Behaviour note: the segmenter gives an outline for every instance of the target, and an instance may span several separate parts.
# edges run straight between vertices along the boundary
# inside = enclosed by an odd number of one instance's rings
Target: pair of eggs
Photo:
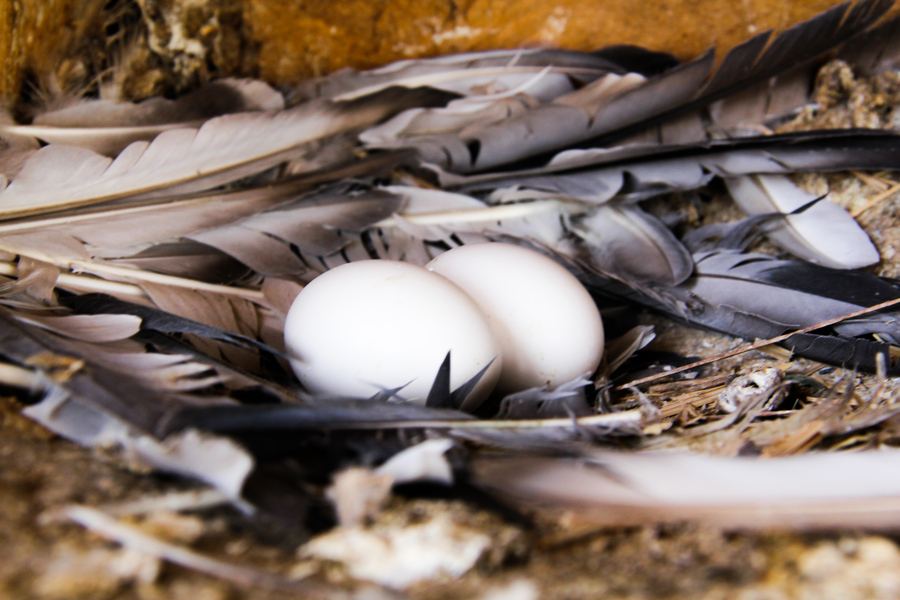
[[[604,344],[603,326],[595,302],[576,278],[556,262],[535,251],[505,243],[484,243],[464,246],[445,252],[423,267],[402,262],[379,260],[353,262],[327,271],[304,288],[292,304],[285,323],[285,342],[295,374],[310,392],[326,396],[369,397],[384,390],[401,388],[397,397],[423,404],[445,356],[450,353],[450,387],[454,390],[487,368],[464,405],[471,409],[495,389],[503,394],[541,386],[551,387],[594,372],[601,358]]]

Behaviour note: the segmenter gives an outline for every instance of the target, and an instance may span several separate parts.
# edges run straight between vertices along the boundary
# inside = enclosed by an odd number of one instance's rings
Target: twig
[[[847,320],[866,315],[900,304],[900,298],[896,298],[857,311],[823,321],[770,338],[760,340],[740,346],[732,350],[663,372],[637,379],[617,386],[615,390],[626,390],[631,387],[642,385],[663,379],[682,372],[694,370],[694,369],[771,345],[785,341],[795,335],[808,333],[826,327],[834,325]]]
[[[900,183],[896,183],[884,191],[877,194],[866,202],[863,206],[853,211],[851,214],[855,219],[864,213],[900,191]]]
[[[886,190],[894,183],[889,179],[875,175],[871,175],[865,172],[859,171],[851,171],[852,175],[860,180],[865,184],[880,192]]]
[[[294,581],[276,574],[214,559],[184,547],[155,538],[135,527],[122,522],[98,510],[85,506],[73,505],[61,509],[59,515],[81,525],[95,533],[130,549],[162,559],[189,569],[227,581],[248,589],[261,588],[284,590],[330,598],[337,590],[309,582]]]

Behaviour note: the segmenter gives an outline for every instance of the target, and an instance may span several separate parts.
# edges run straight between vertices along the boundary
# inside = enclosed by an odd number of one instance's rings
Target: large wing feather
[[[871,0],[840,5],[777,35],[766,31],[730,51],[715,69],[714,55],[710,52],[694,61],[681,65],[611,99],[605,98],[597,105],[588,104],[573,106],[566,105],[565,96],[550,104],[536,108],[520,117],[458,137],[459,146],[468,151],[462,152],[438,143],[424,158],[455,172],[465,173],[482,171],[598,138],[610,139],[615,135],[623,135],[638,125],[645,127],[654,121],[688,111],[811,60],[873,25],[894,3],[890,0]]]
[[[48,143],[80,146],[102,154],[115,155],[133,141],[149,140],[165,130],[200,126],[203,121],[223,114],[252,111],[276,111],[284,109],[284,101],[280,94],[263,82],[253,80],[223,79],[208,84],[176,100],[153,98],[137,103],[90,99],[56,110],[39,114],[30,125],[0,125],[0,135],[7,137],[15,136],[39,139]]]
[[[27,161],[15,180],[0,195],[0,218],[9,218],[95,204],[115,199],[147,197],[164,193],[197,191],[207,189],[257,173],[284,161],[295,149],[304,144],[351,129],[373,124],[403,109],[406,101],[416,105],[445,102],[446,95],[427,90],[386,91],[381,94],[343,103],[317,101],[277,113],[244,113],[221,116],[208,121],[198,129],[184,128],[165,131],[150,142],[134,142],[113,160],[85,149],[56,145],[51,145],[41,149]]]

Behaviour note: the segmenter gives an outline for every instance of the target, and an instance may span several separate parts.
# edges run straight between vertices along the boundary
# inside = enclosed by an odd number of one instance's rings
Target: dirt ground
[[[449,519],[454,527],[486,534],[491,541],[475,568],[459,579],[443,578],[415,585],[407,591],[411,598],[432,599],[480,597],[507,598],[547,598],[796,599],[891,599],[900,596],[900,549],[897,538],[860,532],[802,534],[787,532],[730,532],[687,524],[600,530],[578,524],[577,515],[562,513],[524,522],[493,511],[478,502],[451,499],[395,498],[375,526],[405,525],[437,515]],[[53,517],[56,510],[70,503],[99,506],[187,489],[188,484],[166,477],[132,472],[114,458],[86,450],[53,436],[21,417],[14,401],[4,399],[0,432],[0,507],[0,598],[82,598],[199,599],[307,597],[301,593],[250,589],[139,556]],[[245,518],[228,508],[187,514],[161,513],[134,522],[146,531],[231,563],[332,584],[343,591],[354,587],[341,565],[299,557],[295,545],[262,528],[253,528]],[[390,597],[382,592],[367,589],[357,597]]]

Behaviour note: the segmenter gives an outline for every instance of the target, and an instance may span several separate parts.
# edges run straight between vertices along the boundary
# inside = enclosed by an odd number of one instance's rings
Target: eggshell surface
[[[316,278],[301,291],[290,308],[285,323],[285,342],[295,374],[310,392],[323,395],[351,397],[369,397],[382,390],[405,386],[398,394],[402,398],[423,404],[447,352],[451,352],[451,389],[455,389],[493,362],[466,404],[471,405],[489,394],[499,376],[502,359],[499,346],[485,317],[472,299],[451,282],[419,266],[387,260],[354,262],[334,268]]]
[[[506,393],[534,387],[559,385],[582,375],[589,375],[597,368],[604,349],[604,332],[599,310],[588,292],[574,276],[553,260],[533,250],[505,243],[483,243],[462,246],[441,254],[427,265],[428,269],[452,281],[473,298],[488,318],[503,354],[503,369],[497,386],[499,391]]]

